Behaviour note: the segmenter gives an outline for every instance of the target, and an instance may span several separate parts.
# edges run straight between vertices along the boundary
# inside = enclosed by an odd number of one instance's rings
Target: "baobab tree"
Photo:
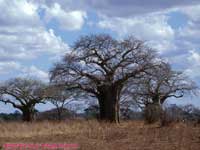
[[[23,117],[23,121],[32,121],[34,116],[35,109],[35,105],[39,103],[44,103],[45,97],[44,92],[46,85],[41,82],[41,81],[33,79],[23,78],[16,78],[9,80],[4,83],[0,86],[0,101],[5,103],[6,104],[10,104],[15,108],[19,109],[22,113]]]
[[[138,106],[142,107],[145,111],[145,116],[153,117],[152,114],[156,114],[159,118],[161,116],[155,112],[161,113],[162,111],[162,104],[168,99],[173,97],[176,98],[181,98],[187,94],[194,93],[197,88],[196,84],[192,81],[182,72],[172,70],[169,64],[167,63],[161,62],[161,63],[150,70],[149,69],[148,75],[143,76],[142,79],[138,80],[133,80],[131,84],[131,81],[125,92],[125,93],[131,97],[128,98],[130,98],[138,104]]]
[[[116,40],[108,35],[101,34],[99,35],[91,35],[82,37],[73,45],[71,49],[71,53],[66,54],[66,55],[60,63],[55,64],[55,65],[51,72],[51,82],[55,84],[60,85],[66,86],[70,89],[78,89],[83,91],[92,96],[97,98],[99,104],[100,110],[100,119],[112,122],[119,122],[119,99],[121,91],[128,81],[132,78],[139,78],[144,75],[146,71],[154,66],[155,53],[152,49],[146,46],[143,42],[132,37],[122,40]]]

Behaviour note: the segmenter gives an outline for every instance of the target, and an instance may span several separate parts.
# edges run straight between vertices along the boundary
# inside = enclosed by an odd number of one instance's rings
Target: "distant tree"
[[[35,105],[39,103],[44,103],[45,98],[44,91],[44,90],[46,86],[41,81],[33,79],[23,78],[16,78],[9,80],[2,85],[0,87],[0,101],[5,103],[6,104],[10,104],[15,108],[19,109],[22,113],[23,119],[25,121],[32,121],[34,116],[35,109]]]
[[[165,108],[164,111],[164,115],[162,116],[161,125],[163,124],[165,125],[175,121],[181,121],[190,123],[194,123],[194,125],[199,124],[200,122],[200,109],[191,104],[186,105],[182,106],[178,106],[175,104],[171,104],[171,105]]]
[[[21,119],[21,115],[22,116],[20,112],[16,111],[13,113],[8,113],[10,114],[6,113],[0,113],[0,122],[3,121],[17,121]]]
[[[130,95],[124,95],[124,93],[122,92],[120,100],[120,117],[124,119],[136,119],[137,112],[139,109],[138,105],[131,99],[130,100]]]
[[[84,109],[86,116],[86,117],[90,119],[91,118],[95,118],[99,119],[99,109],[98,105],[92,105],[88,107],[89,108]]]
[[[160,114],[162,110],[162,106],[161,106],[167,99],[172,97],[176,98],[180,98],[189,93],[194,93],[197,88],[197,87],[193,81],[189,80],[187,76],[186,76],[181,72],[176,71],[172,70],[169,64],[162,62],[161,64],[156,66],[150,71],[149,71],[148,75],[143,76],[143,78],[138,80],[135,80],[131,83],[130,81],[128,88],[126,89],[128,94],[132,94],[132,98],[141,107],[145,108],[146,114],[148,116],[153,116],[150,114],[154,114],[160,116]],[[154,112],[157,111],[158,113]]]
[[[184,113],[183,109],[179,106],[176,105],[176,104],[172,104],[168,106],[166,107],[165,107],[163,116],[162,117],[162,121],[164,125],[166,121],[167,122],[169,122],[167,123],[181,121],[184,119]]]
[[[53,104],[56,108],[57,114],[57,119],[61,121],[63,118],[63,111],[64,111],[66,106],[74,100],[73,98],[72,100],[72,95],[75,95],[73,94],[67,90],[65,90],[65,88],[58,86],[50,86],[46,89],[45,93],[47,93],[44,95],[48,95],[48,96],[47,100]]]
[[[182,107],[181,107],[183,111],[184,112],[183,117],[185,121],[191,121],[195,122],[199,124],[200,122],[200,109],[191,104],[187,104],[189,105],[186,105]]]
[[[51,82],[60,85],[66,86],[72,89],[78,89],[98,99],[100,110],[100,120],[106,120],[112,122],[119,122],[119,99],[122,89],[131,78],[139,78],[149,69],[154,65],[155,53],[152,49],[146,46],[143,42],[132,37],[122,40],[114,40],[111,36],[107,35],[99,34],[101,35],[95,35],[85,36],[79,39],[74,45],[72,49],[71,53],[66,54],[63,60],[55,65],[51,72]]]
[[[40,112],[39,111],[36,117],[36,120],[41,121],[48,120],[57,121],[58,119],[58,113],[56,108],[52,108],[52,109],[46,111]],[[73,111],[66,108],[63,108],[62,113],[62,117],[61,119],[67,118],[65,119],[71,119],[75,117],[76,113]]]

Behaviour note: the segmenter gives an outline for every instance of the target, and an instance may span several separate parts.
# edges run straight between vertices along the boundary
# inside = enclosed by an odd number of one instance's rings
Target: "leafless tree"
[[[57,114],[57,118],[60,122],[63,118],[63,115],[62,115],[65,108],[65,106],[66,106],[74,100],[73,97],[72,99],[73,94],[67,90],[65,90],[65,88],[58,86],[50,86],[46,89],[45,93],[47,93],[44,95],[48,95],[47,100],[51,102],[56,108]]]
[[[145,104],[152,103],[163,104],[168,98],[172,97],[177,98],[181,98],[185,95],[191,93],[195,93],[195,91],[197,88],[196,84],[186,76],[183,72],[177,71],[172,70],[169,64],[165,63],[162,63],[158,66],[153,70],[152,69],[151,75],[146,76],[143,80],[140,81],[142,87],[140,90],[140,92],[136,92],[138,95],[145,96],[147,95],[149,97],[148,101],[145,102]]]
[[[5,103],[6,104],[10,104],[15,108],[19,109],[23,114],[23,120],[26,121],[32,121],[34,116],[35,106],[36,104],[40,103],[44,103],[45,97],[45,96],[43,92],[46,86],[41,81],[33,79],[23,78],[15,78],[5,82],[1,87],[0,85],[0,101]]]
[[[151,68],[154,64],[155,52],[150,48],[146,46],[143,42],[132,37],[122,40],[116,40],[108,35],[101,34],[99,35],[92,35],[81,37],[72,47],[71,53],[67,54],[61,62],[55,65],[51,72],[51,82],[57,84],[64,85],[73,89],[79,89],[98,99],[99,104],[100,108],[100,120],[106,120],[112,122],[119,122],[119,99],[122,89],[131,78],[139,78],[144,75],[147,70]]]
[[[129,97],[135,100],[136,102],[140,107],[144,107],[147,111],[149,113],[148,107],[149,108],[153,111],[156,110],[163,110],[161,109],[162,107],[161,106],[167,99],[172,97],[176,98],[180,98],[189,93],[194,93],[197,88],[196,84],[192,81],[182,72],[172,70],[169,64],[168,63],[160,62],[160,65],[155,66],[147,75],[143,76],[143,78],[139,80],[133,80],[133,83],[130,82],[128,87],[126,93],[133,96]],[[155,107],[157,108],[159,109],[155,109]]]

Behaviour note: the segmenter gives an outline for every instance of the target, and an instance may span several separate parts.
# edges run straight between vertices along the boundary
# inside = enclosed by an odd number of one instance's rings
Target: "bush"
[[[178,121],[172,116],[165,110],[164,112],[163,110],[160,118],[160,125],[163,126],[167,126],[171,124],[173,122]]]

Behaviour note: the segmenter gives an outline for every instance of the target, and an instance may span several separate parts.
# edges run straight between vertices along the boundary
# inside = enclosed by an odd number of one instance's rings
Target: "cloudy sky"
[[[200,0],[169,0],[165,1],[157,0],[0,0],[0,82],[18,76],[26,76],[38,78],[48,82],[48,72],[54,62],[58,61],[67,51],[72,44],[79,36],[94,33],[108,33],[119,39],[131,35],[143,40],[156,49],[161,56],[171,63],[175,69],[184,71],[190,78],[194,80],[200,85]],[[191,103],[200,106],[200,100],[196,97],[187,97],[180,102],[183,103]],[[3,107],[0,111],[7,110],[7,107]]]

